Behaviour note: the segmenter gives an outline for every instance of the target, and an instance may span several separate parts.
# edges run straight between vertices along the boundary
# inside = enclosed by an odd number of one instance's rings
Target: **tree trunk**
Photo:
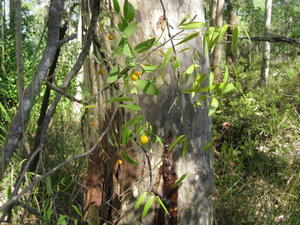
[[[267,84],[268,82],[269,71],[270,63],[270,56],[271,46],[270,42],[266,41],[263,45],[263,57],[262,64],[261,79],[264,84]],[[265,36],[269,36],[270,35],[271,23],[272,5],[272,0],[266,0],[265,3]]]
[[[233,29],[235,25],[236,21],[236,14],[234,8],[234,6],[232,0],[227,0],[227,7],[228,21],[229,27],[227,32],[228,36],[227,35],[226,53],[226,62],[228,67],[231,68],[232,66],[233,63],[234,65],[235,57],[236,53],[235,53],[233,48],[232,47],[232,39]]]
[[[192,50],[188,52],[178,52],[176,57],[180,60],[180,71],[174,70],[170,65],[158,73],[146,73],[143,77],[147,78],[151,77],[156,78],[160,93],[157,97],[139,93],[137,100],[146,119],[153,127],[153,140],[156,134],[163,140],[163,146],[154,143],[145,147],[135,142],[133,136],[131,143],[124,146],[120,150],[119,138],[125,119],[132,115],[120,109],[113,120],[113,128],[103,141],[99,145],[97,151],[89,156],[87,174],[84,180],[86,190],[84,200],[85,218],[92,224],[117,224],[190,225],[212,225],[212,212],[211,197],[213,182],[213,176],[210,150],[204,149],[211,141],[210,131],[211,121],[208,115],[207,105],[205,101],[198,107],[194,106],[198,96],[182,94],[180,90],[185,89],[192,84],[193,80],[183,82],[178,74],[183,72],[191,63],[199,64],[201,69],[198,73],[206,73],[208,69],[208,57],[204,53],[202,42],[203,30],[200,37],[192,40],[175,48],[175,51],[188,47]],[[84,123],[83,128],[84,140],[87,150],[96,143],[98,135],[103,132],[112,116],[116,106],[106,103],[114,94],[124,86],[120,85],[112,87],[106,82],[108,72],[116,62],[110,58],[111,54],[111,41],[107,40],[107,33],[100,29],[99,34],[99,40],[95,40],[90,55],[86,60],[84,67],[84,73],[86,88],[95,101],[92,109],[86,109],[83,119]],[[198,21],[205,23],[203,1],[194,0],[176,1],[147,1],[136,0],[131,2],[136,9],[138,27],[136,32],[129,40],[133,46],[151,37],[161,37],[160,42],[162,43],[169,40],[169,35],[173,35],[179,31],[177,27],[184,15],[189,14]],[[133,210],[133,206],[139,195],[145,191],[150,192],[161,197],[169,211],[170,216],[166,215],[160,205],[156,204],[149,212],[145,218],[141,219],[138,211]],[[179,147],[170,154],[169,148],[172,141],[177,137],[184,134],[188,138],[188,151],[182,158]],[[82,0],[83,29],[89,23],[90,1]],[[121,159],[120,151],[124,151],[141,164],[134,166],[125,161],[121,164],[116,163]],[[159,51],[154,51],[143,63],[157,64],[162,56]],[[178,187],[174,187],[175,181],[184,174],[188,174],[183,183]],[[170,31],[161,25],[164,18],[164,11],[170,26]],[[174,47],[169,41],[161,50]],[[146,152],[144,148],[151,148],[153,152]],[[99,58],[100,64],[95,62],[94,57]],[[107,50],[104,53],[98,50],[102,48]],[[116,145],[111,144],[110,139],[115,141]],[[115,22],[113,18],[110,23],[110,26]],[[96,74],[100,69],[102,75]],[[118,64],[125,64],[122,60]],[[158,74],[165,74],[163,78]],[[111,88],[103,90],[106,86]],[[113,34],[116,39],[118,34]]]
[[[212,69],[215,75],[216,79],[216,80],[220,80],[221,70],[220,71],[220,66],[222,50],[222,45],[221,43],[217,43],[214,49],[212,56]],[[218,0],[216,12],[214,25],[217,26],[222,26],[223,24],[223,16],[224,4],[224,0]]]
[[[19,103],[21,103],[24,87],[24,64],[23,57],[22,52],[23,54],[22,45],[22,35],[21,31],[22,27],[21,5],[21,0],[16,0],[14,1],[15,15],[15,37],[16,49],[17,69],[18,78],[17,79],[18,99]]]

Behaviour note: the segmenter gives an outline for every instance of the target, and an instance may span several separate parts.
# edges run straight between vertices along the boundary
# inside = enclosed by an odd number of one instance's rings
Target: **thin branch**
[[[116,114],[119,108],[115,108],[115,109],[110,120],[109,121],[108,125],[96,142],[87,152],[80,154],[74,156],[69,158],[55,167],[53,168],[43,175],[34,179],[33,180],[31,184],[26,186],[19,194],[14,196],[9,200],[4,203],[0,208],[0,211],[3,210],[8,207],[16,201],[23,195],[29,191],[37,184],[49,176],[53,174],[63,167],[69,163],[81,158],[83,158],[89,155],[94,151],[96,150],[98,145],[102,140],[109,130],[111,126]]]
[[[83,105],[88,105],[88,103],[78,99],[71,95],[65,92],[66,91],[62,89],[55,86],[49,82],[47,80],[47,83],[46,83],[48,87],[55,91],[64,96],[72,101],[76,102]]]
[[[300,44],[300,40],[295,39],[291,38],[284,37],[278,36],[266,36],[262,37],[250,37],[251,42],[252,41],[259,41],[276,42],[280,42],[292,44]],[[241,40],[249,39],[248,37],[240,37]]]
[[[60,46],[76,38],[77,37],[77,33],[75,33],[71,35],[66,37],[62,40],[59,41],[59,44]]]

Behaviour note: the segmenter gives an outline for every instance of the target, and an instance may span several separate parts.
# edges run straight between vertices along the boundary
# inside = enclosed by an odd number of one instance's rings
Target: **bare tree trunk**
[[[217,43],[214,49],[212,56],[212,69],[215,75],[217,80],[221,79],[220,78],[221,73],[220,66],[222,50],[222,45],[221,43]],[[216,12],[214,25],[217,26],[222,26],[223,24],[223,18],[224,4],[224,0],[218,0]]]
[[[21,0],[14,0],[15,16],[15,37],[16,49],[17,69],[18,79],[17,79],[18,99],[20,104],[21,104],[22,94],[23,96],[24,84],[24,64],[23,57],[22,52],[23,54],[22,45],[22,35],[21,31],[22,27],[21,5]]]
[[[211,126],[211,121],[208,115],[207,105],[204,101],[200,107],[195,107],[194,104],[197,100],[197,96],[193,97],[187,94],[182,94],[181,90],[191,85],[192,79],[184,82],[178,76],[178,72],[169,65],[160,72],[165,75],[163,79],[156,74],[146,73],[147,77],[155,76],[160,93],[157,97],[144,94],[140,94],[136,100],[142,108],[146,119],[153,127],[153,135],[157,135],[164,141],[164,145],[154,144],[150,146],[154,153],[145,153],[142,147],[133,140],[122,149],[118,149],[118,142],[123,121],[131,114],[119,111],[109,135],[102,141],[97,150],[88,158],[88,169],[85,181],[86,190],[84,201],[85,217],[92,225],[101,224],[113,224],[117,223],[121,225],[129,224],[166,225],[212,225],[212,210],[211,197],[213,182],[213,176],[210,150],[204,150],[211,140],[210,132]],[[92,109],[87,109],[83,119],[83,131],[85,144],[87,149],[92,146],[105,127],[114,110],[115,106],[104,102],[113,96],[114,90],[118,90],[122,86],[116,86],[105,91],[100,91],[108,86],[106,81],[107,73],[115,62],[111,61],[110,54],[110,45],[103,31],[99,34],[99,41],[95,40],[90,56],[86,61],[84,67],[85,85],[90,94],[96,98]],[[150,37],[161,37],[160,42],[167,41],[173,35],[178,32],[178,25],[186,13],[190,13],[192,18],[197,17],[197,21],[205,22],[203,1],[194,0],[174,1],[162,1],[158,0],[145,2],[140,0],[131,1],[137,11],[137,19],[138,27],[136,32],[130,39],[130,43],[134,46]],[[181,48],[190,47],[192,51],[177,53],[181,65],[179,73],[182,73],[192,63],[199,64],[201,69],[200,73],[206,73],[208,69],[208,56],[204,54],[202,43],[203,29],[200,37],[181,45]],[[138,212],[132,208],[138,196],[145,191],[154,193],[162,197],[171,215],[167,216],[157,203],[142,221]],[[181,155],[180,147],[171,153],[169,149],[170,144],[177,137],[182,134],[186,135],[188,142],[188,151],[183,158]],[[124,161],[121,166],[116,163],[120,156],[120,151],[124,151],[140,163],[137,167]],[[89,23],[90,1],[83,0],[82,10],[84,27]],[[148,62],[154,64],[160,61],[161,57],[160,51],[155,51],[143,63]],[[188,175],[180,187],[173,188],[175,181],[184,174]],[[164,17],[168,20],[172,29],[162,28],[158,25]],[[91,59],[95,56],[103,60],[101,66]],[[102,67],[105,73],[100,76],[96,72]],[[115,139],[117,146],[112,145],[108,137]],[[170,41],[162,50],[173,47]],[[107,50],[107,55],[99,51],[101,47]],[[117,62],[123,66],[125,62]],[[120,1],[121,6],[124,1]]]
[[[226,53],[226,62],[228,67],[231,68],[234,63],[236,54],[235,50],[232,47],[232,39],[233,29],[235,25],[236,21],[236,15],[234,7],[232,0],[227,0],[227,4],[228,20],[229,27],[227,32],[228,36],[227,35]]]
[[[210,3],[210,26],[212,27],[216,26],[216,18],[217,12],[218,0],[211,0]]]
[[[267,84],[268,82],[269,71],[270,63],[270,56],[271,46],[270,42],[266,41],[263,45],[263,57],[262,64],[261,79],[264,84]],[[271,23],[272,5],[272,0],[266,0],[265,3],[265,36],[269,36],[270,35]]]
[[[0,44],[1,42],[0,46],[1,50],[0,59],[1,69],[3,74],[6,74],[5,63],[5,1],[1,0],[0,1]]]

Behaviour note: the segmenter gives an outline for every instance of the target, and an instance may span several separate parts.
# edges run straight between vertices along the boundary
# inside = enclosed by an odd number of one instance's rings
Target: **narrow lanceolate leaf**
[[[208,116],[212,116],[215,112],[218,106],[218,100],[215,98],[213,98],[211,103],[209,111]]]
[[[155,84],[149,81],[145,80],[138,80],[134,83],[137,88],[147,94],[152,95],[157,95],[159,94],[159,90]]]
[[[82,108],[91,109],[95,107],[95,104],[89,104],[91,105],[87,105]]]
[[[175,139],[171,144],[169,150],[170,152],[173,151],[176,145],[181,143],[184,142],[185,138],[185,135],[181,135]]]
[[[142,218],[146,216],[148,212],[152,205],[155,198],[155,195],[151,195],[146,202],[142,212]]]
[[[150,38],[152,39],[149,39],[140,43],[137,45],[136,46],[134,49],[136,52],[141,53],[145,52],[151,48],[154,44],[156,39],[154,38]]]
[[[125,152],[121,152],[122,159],[123,157],[126,161],[135,166],[138,166],[140,164],[138,162],[133,159],[127,154]]]
[[[159,65],[141,65],[142,69],[146,72],[152,72],[156,70],[161,66]]]
[[[197,64],[193,64],[191,65],[186,69],[185,74],[189,74],[188,75],[192,74],[195,70],[196,68],[201,67]]]
[[[117,105],[120,107],[135,111],[140,111],[141,109],[141,107],[137,105],[131,104],[133,105],[127,104],[125,105]]]
[[[116,102],[131,101],[133,101],[133,99],[128,97],[115,97],[113,98],[112,98],[106,101],[107,103]]]
[[[181,29],[198,29],[203,27],[207,24],[206,23],[198,22],[191,22],[189,23],[185,23],[180,26]]]
[[[156,198],[158,202],[164,210],[166,214],[170,215],[169,214],[169,213],[165,205],[162,201],[159,196],[156,196]]]
[[[146,192],[145,192],[141,194],[137,200],[134,206],[134,209],[138,209],[140,206],[144,201],[148,193]]]
[[[238,27],[236,26],[234,26],[232,34],[232,41],[231,39],[232,43],[231,41],[232,48],[233,50],[237,49],[238,36],[239,32]]]
[[[130,24],[124,29],[123,34],[124,36],[128,37],[134,33],[137,27],[137,23],[135,22]]]
[[[184,174],[177,180],[173,186],[173,187],[177,187],[178,186],[183,182],[187,175],[187,173]]]
[[[7,122],[11,122],[11,119],[7,111],[4,106],[3,106],[1,102],[0,103],[0,111],[1,113],[4,117]]]
[[[123,54],[129,57],[132,57],[133,56],[131,50],[131,49],[128,43],[127,42],[124,46],[123,50]]]
[[[164,57],[162,62],[159,67],[163,67],[167,65],[168,61],[169,62],[172,55],[173,50],[174,49],[170,48],[165,52],[167,53],[163,53]]]
[[[114,9],[118,14],[120,11],[120,7],[118,1],[119,0],[113,0],[113,5]]]
[[[199,32],[197,32],[192,34],[191,34],[184,38],[183,40],[176,44],[177,45],[179,45],[188,41],[195,38],[199,35]]]
[[[231,83],[230,83],[226,85],[222,91],[222,94],[224,94],[229,92],[235,89],[235,86]]]
[[[128,126],[134,125],[138,123],[142,120],[143,120],[144,116],[142,115],[138,115],[134,117],[130,120],[126,122],[123,126],[124,127],[130,127]]]
[[[209,79],[209,87],[210,93],[212,90],[214,79],[214,73],[212,72],[210,72]]]

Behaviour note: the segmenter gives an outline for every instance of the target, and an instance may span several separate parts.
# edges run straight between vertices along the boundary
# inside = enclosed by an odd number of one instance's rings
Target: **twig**
[[[75,33],[71,35],[66,37],[62,40],[59,41],[59,46],[60,46],[66,43],[67,42],[68,42],[76,38],[77,37],[77,33]]]
[[[48,87],[62,95],[66,97],[72,101],[76,102],[83,105],[88,105],[88,103],[78,99],[71,95],[67,93],[62,89],[55,86],[49,82],[47,80],[47,83],[46,83]]]
[[[80,154],[74,156],[69,158],[55,167],[53,168],[43,175],[34,179],[31,184],[26,186],[19,194],[14,196],[0,207],[0,211],[3,210],[12,204],[16,201],[23,195],[29,191],[37,184],[49,176],[53,174],[63,167],[69,163],[81,158],[85,157],[92,153],[94,151],[95,151],[98,145],[109,130],[114,119],[118,108],[115,108],[115,109],[109,122],[108,125],[91,149],[84,153]]]
[[[263,37],[250,37],[251,42],[252,41],[261,41],[276,42],[280,42],[292,44],[300,44],[300,40],[295,39],[291,38],[276,36],[265,36]],[[238,37],[242,40],[247,39],[249,39],[249,37]]]

